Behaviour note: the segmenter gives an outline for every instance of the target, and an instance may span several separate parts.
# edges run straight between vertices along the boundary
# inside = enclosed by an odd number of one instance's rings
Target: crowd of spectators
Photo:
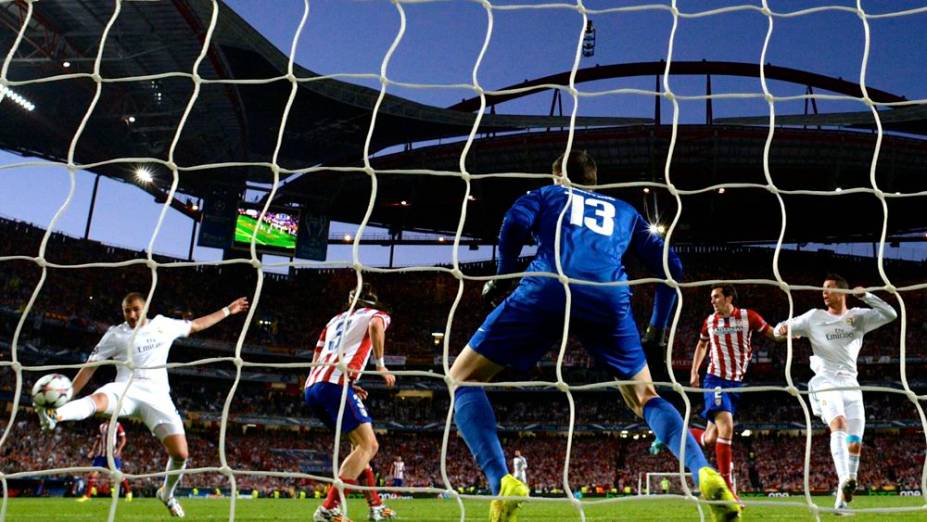
[[[127,291],[146,291],[152,282],[150,269],[142,263],[124,267],[51,268],[19,339],[52,353],[88,352],[106,327],[121,320],[119,302]],[[290,361],[312,347],[326,320],[343,309],[347,292],[357,284],[353,269],[301,270],[265,277],[245,343],[261,350],[243,353],[247,361]],[[434,360],[444,349],[433,341],[432,332],[443,332],[461,282],[443,271],[363,274],[373,283],[393,318],[387,341],[387,354],[406,357],[406,366],[441,370]],[[151,312],[186,318],[209,313],[241,295],[253,296],[257,275],[250,265],[171,267],[175,259],[155,257],[161,264]],[[668,455],[648,456],[646,432],[636,439],[598,433],[578,433],[572,444],[570,484],[637,488],[638,472],[675,470],[675,463]],[[3,473],[85,465],[94,421],[86,421],[46,436],[38,434],[36,421],[20,415],[0,451]],[[799,430],[736,439],[735,462],[741,490],[801,490],[803,463]],[[225,450],[232,468],[271,471],[299,471],[301,461],[286,451],[301,450],[330,453],[330,434],[256,428],[245,432],[237,423],[230,428]],[[918,484],[924,458],[923,433],[867,433],[860,483],[866,487],[912,487]],[[682,247],[680,253],[686,267],[686,280],[771,278],[771,251],[757,248]],[[434,433],[389,432],[381,436],[381,451],[374,466],[385,471],[394,455],[402,455],[407,464],[409,486],[441,486],[441,436]],[[307,418],[301,406],[298,378],[305,370],[268,369],[281,375],[280,383],[241,381],[229,411],[233,416],[253,414]],[[27,259],[0,262],[0,360],[10,361],[9,346],[21,314],[42,274],[38,265]],[[779,268],[790,283],[817,286],[828,270],[840,271],[854,284],[881,285],[873,259],[788,252]],[[545,492],[561,488],[566,437],[527,429],[506,441],[508,450],[520,449],[528,459],[532,486]],[[375,419],[415,426],[445,422],[449,405],[445,388],[429,396],[397,397],[373,386],[367,405]],[[537,408],[539,392],[491,392],[500,424],[565,427],[568,421],[565,395],[548,391],[542,396],[549,407]],[[672,355],[678,378],[686,383],[689,363],[703,318],[709,313],[708,286],[685,287]],[[881,383],[897,379],[902,338],[899,320],[867,335],[860,378]],[[56,234],[50,236],[46,260],[63,265],[143,259],[142,253]],[[172,376],[173,395],[179,408],[189,413],[221,411],[233,382],[227,378],[194,379]],[[746,394],[736,420],[746,423],[805,423],[798,401],[784,394]],[[923,289],[902,292],[907,314],[906,346],[910,373],[927,353],[927,293]],[[575,393],[577,425],[634,421],[615,393]],[[464,280],[464,292],[453,316],[450,353],[456,353],[487,312],[479,297],[481,281]],[[789,297],[775,285],[739,285],[741,304],[755,309],[774,323],[789,316]],[[126,455],[128,473],[161,472],[165,459],[162,448],[141,426],[131,426],[132,440]],[[0,256],[35,255],[45,231],[31,225],[0,219]],[[755,338],[755,362],[748,378],[784,384],[785,347]],[[454,487],[480,486],[482,478],[462,442],[451,433],[445,470]],[[869,421],[917,420],[913,405],[900,394],[866,393]],[[191,468],[218,466],[218,434],[214,426],[191,425]],[[569,340],[565,357],[568,383],[603,380],[603,374],[577,343]],[[834,483],[826,442],[816,436],[812,446],[811,489],[825,491]],[[313,481],[246,475],[236,475],[238,488],[278,489],[323,487]],[[923,282],[923,263],[886,262],[886,271],[896,286]],[[204,333],[207,339],[230,348],[240,336],[241,321],[226,321]],[[201,487],[228,487],[228,478],[216,473],[189,473],[184,484]],[[653,285],[635,285],[634,311],[642,322],[648,317]],[[793,291],[794,315],[820,305],[820,291]],[[807,378],[808,342],[795,341],[793,376]],[[8,406],[15,384],[13,370],[0,368],[0,389]],[[493,273],[492,262],[462,266],[467,276]],[[550,377],[555,353],[547,357],[535,377]],[[629,272],[636,277],[649,275],[629,259]],[[651,366],[661,365],[664,354],[657,352]],[[139,487],[155,486],[157,479],[144,479]],[[898,298],[888,295],[889,302],[898,307]]]
[[[325,322],[344,308],[347,292],[357,284],[354,269],[294,270],[290,275],[268,274],[263,283],[254,318],[244,342],[292,353],[312,347]],[[393,318],[389,335],[389,353],[405,356],[409,362],[430,365],[443,351],[433,343],[432,332],[444,332],[460,282],[447,272],[435,271],[394,273],[364,273],[365,280],[372,282]],[[37,315],[57,318],[97,333],[121,319],[119,301],[129,291],[147,291],[151,284],[151,270],[141,262],[126,267],[72,268],[50,268],[32,312]],[[177,267],[169,265],[178,259],[155,257],[161,263],[169,263],[158,268],[158,282],[151,307],[152,312],[189,318],[210,312],[243,294],[253,298],[257,277],[249,263],[214,266]],[[678,247],[685,266],[685,281],[756,278],[772,279],[772,250],[759,248],[683,247]],[[853,284],[882,285],[874,259],[784,251],[780,265],[784,278],[792,284],[818,285],[829,270],[843,273]],[[144,259],[142,253],[52,233],[46,251],[46,260],[65,265],[94,262],[112,262]],[[682,314],[676,329],[673,359],[687,359],[694,348],[703,319],[710,311],[707,286],[683,287]],[[28,260],[6,261],[0,274],[0,307],[16,311],[24,308],[42,272],[36,263]],[[479,300],[481,281],[463,280],[464,291],[451,323],[451,354],[457,353],[488,311]],[[775,323],[789,316],[788,297],[774,285],[746,284],[739,286],[741,304],[757,310],[768,320]],[[922,289],[902,293],[908,316],[906,353],[927,355],[927,293]],[[0,256],[35,255],[45,231],[29,224],[0,219]],[[897,357],[900,352],[900,324],[899,320],[868,335],[863,355]],[[886,270],[896,287],[923,282],[924,264],[886,260]],[[653,284],[635,285],[634,314],[643,323],[649,315]],[[209,338],[234,343],[239,337],[242,322],[224,322],[205,333]],[[821,304],[820,291],[793,290],[795,315]],[[780,364],[785,360],[785,350],[761,339],[756,341],[758,353]],[[570,366],[590,366],[595,363],[573,342],[569,343],[566,361]],[[462,266],[466,275],[485,275],[495,271],[492,262]],[[630,257],[626,260],[632,277],[650,276]],[[805,360],[810,350],[805,342],[795,342],[796,360]],[[899,307],[896,297],[888,295],[889,302]]]
[[[321,455],[330,460],[333,437],[328,431],[278,430],[230,425],[226,433],[225,454],[230,467],[236,471],[236,486],[242,490],[324,490],[324,482],[304,477],[268,477],[259,472],[306,472],[307,468],[298,455]],[[678,471],[676,460],[667,451],[655,456],[647,452],[653,437],[642,431],[633,435],[576,433],[573,437],[568,476],[571,489],[598,487],[621,492],[629,485],[636,493],[641,473]],[[755,434],[735,439],[733,462],[740,492],[802,491],[805,439],[799,430]],[[91,420],[67,425],[50,435],[40,433],[33,419],[19,417],[1,451],[0,471],[6,474],[89,465],[89,451],[97,421]],[[872,433],[865,436],[859,478],[860,488],[872,490],[918,489],[924,464],[924,435],[917,430]],[[406,464],[405,486],[445,488],[441,466],[442,433],[388,432],[380,434],[380,450],[372,465],[385,485],[393,457],[401,455]],[[562,489],[567,441],[566,434],[519,433],[502,437],[509,462],[517,449],[527,458],[529,484],[536,493],[554,493]],[[229,478],[219,473],[199,469],[220,467],[218,429],[192,427],[188,434],[191,455],[183,486],[205,489],[230,488]],[[128,443],[123,453],[124,471],[134,474],[156,473],[164,470],[166,459],[163,448],[143,426],[127,420]],[[445,469],[452,488],[485,488],[484,480],[463,441],[453,431],[449,436]],[[828,493],[837,485],[829,452],[829,436],[821,432],[811,438],[810,489],[816,493]],[[161,478],[132,479],[132,488],[150,491],[157,487]],[[328,476],[330,470],[312,470],[316,476]],[[349,450],[342,439],[342,459]]]

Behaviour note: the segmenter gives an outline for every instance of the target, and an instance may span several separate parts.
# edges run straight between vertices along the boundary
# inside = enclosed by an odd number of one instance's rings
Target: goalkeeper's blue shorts
[[[327,382],[318,382],[305,390],[305,404],[325,425],[335,430],[342,397],[342,385]],[[347,392],[341,427],[342,433],[349,433],[362,424],[368,423],[372,424],[372,420],[360,398],[355,393],[353,389],[349,384]]]
[[[524,371],[533,367],[555,344],[559,346],[563,334],[564,316],[562,310],[545,310],[526,301],[517,290],[490,313],[468,343],[473,350],[500,365]],[[619,310],[605,319],[598,317],[594,320],[583,318],[577,313],[571,314],[569,333],[576,336],[598,364],[620,380],[629,379],[641,371],[646,365],[646,359],[640,340],[640,335],[628,304],[624,310]]]
[[[735,389],[743,386],[742,382],[723,379],[711,374],[706,374],[702,388],[711,388],[704,392],[703,395],[705,404],[701,415],[708,420],[713,421],[717,413],[725,411],[730,412],[732,416],[736,413],[736,407],[740,397],[740,393],[736,392],[729,392],[721,393],[716,391],[716,388],[727,389]]]

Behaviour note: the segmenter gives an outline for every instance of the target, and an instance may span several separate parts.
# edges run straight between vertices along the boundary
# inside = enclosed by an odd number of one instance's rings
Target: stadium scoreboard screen
[[[259,222],[261,208],[249,206],[240,205],[237,212],[233,243],[234,248],[246,249],[250,248],[250,243],[256,227],[257,231],[255,241],[257,249],[265,252],[293,256],[296,249],[299,225],[299,211],[295,209],[279,208],[270,208]]]

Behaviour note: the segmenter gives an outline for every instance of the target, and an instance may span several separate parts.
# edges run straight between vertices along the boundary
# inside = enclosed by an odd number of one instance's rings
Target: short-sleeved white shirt
[[[91,354],[88,360],[90,362],[112,359],[116,361],[128,362],[130,357],[137,370],[135,381],[145,381],[150,389],[162,389],[169,392],[168,374],[166,367],[150,368],[154,366],[162,366],[166,364],[173,341],[180,337],[185,337],[190,334],[191,322],[158,315],[140,327],[130,350],[127,349],[132,338],[133,330],[126,322],[109,328]],[[120,365],[114,382],[127,382],[131,375],[131,369]]]

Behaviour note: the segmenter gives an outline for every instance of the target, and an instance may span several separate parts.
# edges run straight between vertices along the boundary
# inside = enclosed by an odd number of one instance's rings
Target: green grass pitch
[[[296,238],[285,233],[265,225],[260,228],[256,240],[256,244],[260,246],[269,246],[286,249],[295,249]],[[256,220],[246,215],[239,215],[236,223],[235,238],[235,242],[244,243],[250,243],[256,222]]]
[[[587,522],[623,521],[691,521],[699,519],[695,506],[683,500],[660,500],[652,498],[630,498],[611,504],[584,503]],[[6,516],[7,521],[105,521],[110,507],[110,499],[98,498],[80,505],[73,499],[51,498],[17,498],[9,500]],[[249,499],[237,501],[235,521],[310,521],[319,500],[278,499]],[[456,500],[417,499],[413,500],[394,500],[386,503],[398,512],[401,522],[451,522],[460,520],[460,512]],[[578,512],[568,504],[536,501],[525,504],[519,512],[519,521],[571,522],[580,520]],[[120,500],[117,507],[116,521],[144,521],[171,520],[167,511],[161,503],[153,499],[136,499],[130,503]],[[742,518],[747,521],[814,521],[813,517],[807,509],[783,505],[753,506],[747,498],[748,507]],[[229,499],[198,499],[180,499],[187,515],[185,521],[229,521]],[[853,508],[918,507],[924,504],[923,499],[916,497],[872,497],[858,496],[853,502]],[[927,520],[927,511],[901,513],[859,513],[851,519],[855,522],[874,521],[904,521]],[[468,500],[465,504],[466,522],[487,520],[488,501]],[[353,499],[349,503],[351,519],[357,522],[367,521],[367,511],[363,500]],[[823,507],[832,506],[832,497],[816,497],[814,502]],[[830,513],[821,513],[822,520],[837,519]],[[793,497],[787,501],[801,502],[803,497]],[[781,498],[772,503],[783,504]]]

